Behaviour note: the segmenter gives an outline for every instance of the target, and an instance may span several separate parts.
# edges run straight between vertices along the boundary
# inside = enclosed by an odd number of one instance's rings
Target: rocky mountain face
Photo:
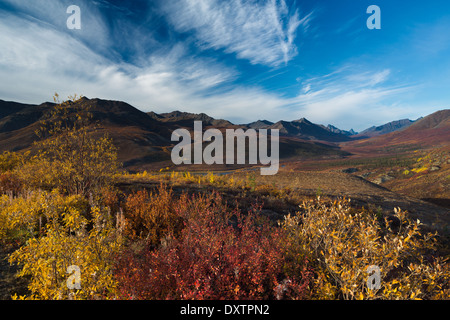
[[[404,129],[408,127],[415,122],[411,120],[407,119],[401,119],[403,120],[393,121],[380,126],[373,126],[363,131],[356,135],[355,136],[355,137],[362,138],[367,138],[381,135],[393,132]]]

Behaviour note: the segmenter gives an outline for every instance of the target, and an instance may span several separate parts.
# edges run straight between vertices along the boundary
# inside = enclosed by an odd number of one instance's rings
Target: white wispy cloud
[[[23,21],[37,22],[49,29],[53,29],[79,40],[93,48],[107,52],[106,48],[111,44],[110,32],[106,22],[104,21],[103,16],[96,5],[91,1],[85,0],[79,0],[75,3],[71,0],[60,0],[56,1],[50,0],[23,0],[19,1],[11,0],[1,0],[14,8]],[[67,10],[68,6],[77,4],[81,10],[82,26],[81,30],[72,31],[67,29],[66,24],[68,17]],[[45,42],[40,45],[45,45]]]
[[[77,93],[87,96],[126,101],[144,111],[166,112],[178,109],[191,112],[204,112],[214,117],[228,119],[236,123],[243,123],[261,119],[276,121],[306,117],[312,121],[325,124],[331,123],[348,130],[358,118],[359,126],[354,129],[363,129],[373,124],[374,119],[391,120],[408,111],[404,109],[384,101],[411,88],[408,87],[394,87],[386,85],[392,71],[388,69],[374,71],[351,65],[345,65],[328,74],[304,79],[296,97],[285,97],[256,86],[233,86],[233,82],[239,75],[237,71],[212,59],[189,56],[187,49],[181,44],[175,45],[168,51],[152,52],[142,67],[126,63],[116,63],[98,54],[78,40],[57,29],[27,19],[15,17],[4,17],[0,21],[0,41],[4,46],[0,53],[0,73],[3,80],[0,89],[0,98],[33,103],[49,100],[56,90],[62,97]],[[223,84],[231,84],[224,89],[216,90]]]
[[[240,77],[239,71],[211,57],[191,55],[187,44],[177,43],[139,56],[139,65],[114,59],[101,53],[97,46],[90,46],[84,37],[68,32],[67,28],[47,23],[42,18],[25,15],[12,15],[0,11],[0,42],[2,46],[0,53],[0,98],[22,102],[37,103],[50,100],[53,93],[58,92],[62,97],[77,93],[92,97],[125,101],[144,111],[167,112],[177,109],[190,112],[204,112],[214,117],[228,119],[236,123],[244,123],[260,119],[275,121],[297,119],[304,116],[312,121],[325,124],[330,123],[349,130],[356,123],[354,129],[360,130],[372,125],[375,121],[379,123],[402,117],[408,112],[407,107],[395,103],[395,97],[411,88],[411,86],[393,86],[390,82],[393,72],[389,69],[376,70],[366,66],[344,65],[327,74],[302,79],[296,96],[287,97],[257,85],[236,85],[235,81]],[[225,44],[228,50],[244,55],[255,63],[260,59],[266,64],[282,63],[293,54],[293,42],[295,30],[304,23],[297,14],[290,15],[284,2],[268,2],[254,13],[278,28],[271,29],[267,39],[269,45],[265,47],[263,34],[252,43],[261,55],[257,56],[255,51],[244,50],[248,44],[236,34],[238,30],[230,30],[238,39]],[[259,29],[250,23],[257,18],[251,15],[249,20],[241,25],[249,24],[247,36],[253,33],[258,37]],[[250,4],[257,7],[257,3],[241,2],[241,10],[249,10]],[[230,19],[231,11],[226,14],[218,12],[218,19]],[[109,43],[107,31],[100,42]],[[224,21],[214,26],[227,29]],[[284,17],[285,25],[281,24],[277,17]],[[242,20],[248,12],[241,12]],[[204,4],[208,10],[213,10],[203,2],[197,2]],[[94,18],[102,22],[102,16]],[[29,7],[27,12],[32,13],[33,9]],[[212,17],[204,17],[208,22]],[[279,36],[275,42],[274,34]]]
[[[66,31],[48,25],[39,20],[13,15],[3,15],[0,21],[0,42],[2,46],[0,53],[0,98],[32,103],[49,101],[55,91],[64,97],[76,93],[91,97],[96,97],[126,101],[145,111],[167,112],[178,109],[194,112],[209,112],[213,115],[228,115],[226,106],[235,105],[255,111],[258,101],[264,98],[264,93],[260,91],[260,98],[256,98],[256,94],[242,94],[242,91],[211,94],[212,90],[235,79],[237,73],[232,67],[228,67],[212,59],[189,56],[182,44],[176,45],[169,50],[156,51],[146,57],[139,66],[123,62],[117,63],[97,53],[80,40],[70,36]],[[224,112],[218,111],[225,106]]]
[[[407,108],[401,107],[393,101],[404,93],[412,90],[414,86],[409,84],[399,85],[393,85],[389,82],[391,73],[391,69],[378,70],[366,69],[361,66],[347,64],[328,74],[303,80],[299,94],[293,100],[294,109],[312,121],[325,124],[330,123],[347,130],[352,127],[357,130],[361,130],[370,126],[376,121],[382,123],[405,117],[408,113]]]
[[[291,12],[284,0],[252,1],[232,0],[228,1],[210,0],[191,1],[187,0],[179,0],[175,1],[165,1],[164,10],[175,29],[181,32],[193,32],[199,46],[205,49],[221,49],[228,53],[234,53],[239,58],[248,60],[253,64],[260,64],[272,66],[277,66],[290,60],[297,55],[297,47],[294,42],[299,27],[307,28],[312,18],[312,14],[310,13],[301,17],[299,11]]]

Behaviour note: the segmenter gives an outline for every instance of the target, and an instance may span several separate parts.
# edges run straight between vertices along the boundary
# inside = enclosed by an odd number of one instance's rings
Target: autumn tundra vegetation
[[[402,208],[395,208],[395,214],[388,215],[373,209],[353,206],[351,199],[322,197],[319,192],[314,196],[302,196],[272,184],[257,185],[251,175],[239,180],[233,176],[195,175],[188,172],[155,172],[135,174],[125,172],[117,161],[117,149],[109,137],[100,135],[89,111],[89,103],[72,103],[76,98],[53,105],[37,134],[41,137],[26,153],[4,152],[0,157],[0,241],[2,246],[9,249],[8,259],[26,285],[24,292],[10,294],[13,299],[449,299],[448,247],[440,234],[424,229],[418,220],[411,220]],[[294,213],[275,218],[262,214],[261,197],[250,197],[265,194],[265,201],[288,202],[297,208]],[[369,266],[377,266],[380,271],[380,286],[375,288],[368,284]],[[70,266],[78,266],[80,286],[76,288],[68,285]],[[154,188],[138,187],[149,176],[158,183]],[[120,180],[137,187],[122,189]],[[229,193],[239,195],[230,198]],[[177,188],[182,183],[186,188]]]

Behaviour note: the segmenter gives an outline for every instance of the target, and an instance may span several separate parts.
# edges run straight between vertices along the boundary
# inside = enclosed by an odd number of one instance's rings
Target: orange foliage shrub
[[[125,235],[132,239],[145,239],[152,245],[158,245],[163,238],[173,236],[178,235],[182,227],[182,219],[176,211],[175,207],[177,203],[173,198],[173,191],[165,186],[161,184],[156,194],[142,190],[128,196],[125,205],[125,214],[126,222]]]

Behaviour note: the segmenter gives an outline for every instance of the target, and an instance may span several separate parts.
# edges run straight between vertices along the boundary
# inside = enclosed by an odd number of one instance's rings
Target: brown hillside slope
[[[148,166],[155,166],[164,167],[171,165],[170,156],[170,148],[177,143],[171,141],[171,133],[178,128],[186,128],[191,131],[195,120],[200,120],[204,123],[203,130],[211,126],[220,128],[224,130],[230,128],[238,128],[243,126],[234,125],[226,120],[214,119],[205,114],[194,114],[177,111],[159,115],[153,112],[145,113],[124,102],[98,99],[89,99],[85,97],[80,99],[77,103],[89,104],[94,122],[98,125],[97,134],[107,134],[111,137],[118,148],[119,159],[129,170],[148,170]],[[7,102],[2,102],[0,106],[0,151],[15,151],[28,150],[38,138],[35,132],[41,127],[41,122],[49,113],[53,103],[46,103],[39,105],[29,105]],[[280,154],[282,158],[291,157],[332,156],[340,157],[347,154],[339,150],[336,146],[307,141],[293,137],[282,137],[280,145]],[[321,127],[321,131],[327,131]]]
[[[143,112],[124,102],[83,98],[77,103],[89,103],[94,122],[98,125],[97,134],[108,134],[114,141],[119,150],[119,160],[125,164],[144,162],[150,159],[165,159],[169,157],[162,147],[170,145],[170,126],[161,124]],[[0,151],[17,151],[30,149],[38,137],[35,132],[41,128],[41,121],[47,117],[54,103],[44,103],[40,105],[29,105],[15,104],[16,109],[10,111],[0,118]]]
[[[424,148],[448,145],[450,140],[450,109],[438,111],[427,116],[411,125],[406,129],[367,139],[341,143],[342,148],[347,151],[353,153],[389,154],[393,152],[412,151],[413,149]]]

